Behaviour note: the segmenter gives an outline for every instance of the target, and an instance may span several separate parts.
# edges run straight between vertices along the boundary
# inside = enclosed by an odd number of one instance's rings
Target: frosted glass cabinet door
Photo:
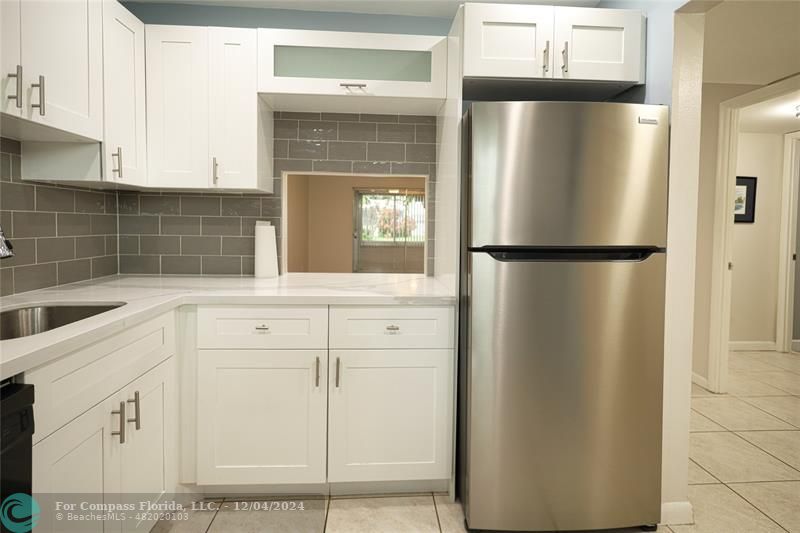
[[[212,170],[212,186],[222,188],[254,188],[257,183],[257,144],[258,112],[257,77],[257,29],[215,28],[209,29],[210,77],[210,151]]]
[[[145,27],[143,23],[115,0],[103,2],[104,27],[103,31],[104,49],[104,88],[105,134],[103,142],[104,172],[105,179],[123,184],[145,185],[147,180],[146,169],[145,76]]]
[[[645,55],[644,24],[641,12],[636,10],[599,9],[587,8],[555,7],[555,47],[556,55],[554,77],[558,79],[600,80],[625,81],[644,84],[644,59]]]
[[[484,4],[466,4],[464,14],[464,77],[540,78],[551,78],[553,74],[553,6]]]
[[[208,155],[209,125],[209,72],[208,29],[204,27],[146,25],[146,67],[148,182],[149,186],[171,188],[208,188],[211,174],[211,163]]]
[[[258,61],[259,91],[266,93],[317,94],[324,95],[368,95],[379,96],[444,98],[446,85],[445,68],[447,49],[444,37],[409,35],[271,29],[258,29],[259,56]]]

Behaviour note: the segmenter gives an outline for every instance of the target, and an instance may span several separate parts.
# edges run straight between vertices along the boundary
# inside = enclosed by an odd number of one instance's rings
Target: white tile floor
[[[734,352],[730,356],[731,390],[729,394],[715,395],[695,385],[692,390],[689,480],[689,497],[695,509],[695,525],[660,527],[658,531],[678,533],[721,533],[800,532],[800,355],[769,352]],[[465,531],[461,506],[442,495],[421,494],[412,496],[392,496],[369,498],[294,498],[289,501],[303,501],[305,511],[237,510],[235,500],[222,502],[218,511],[196,511],[187,522],[159,523],[152,533],[460,533]]]
[[[675,533],[705,533],[800,532],[800,396],[800,355],[771,352],[732,352],[730,356],[730,393],[717,396],[693,384],[690,447],[689,496],[695,511],[695,524],[690,526],[671,526]]]

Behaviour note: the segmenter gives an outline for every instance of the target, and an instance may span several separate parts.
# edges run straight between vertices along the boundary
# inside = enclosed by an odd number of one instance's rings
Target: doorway
[[[708,381],[702,384],[715,393],[730,392],[729,366],[740,354],[785,353],[792,351],[794,296],[797,244],[797,210],[800,203],[800,102],[800,75],[745,94],[720,104],[720,142],[716,180],[717,200],[715,214],[712,257],[711,304]]]

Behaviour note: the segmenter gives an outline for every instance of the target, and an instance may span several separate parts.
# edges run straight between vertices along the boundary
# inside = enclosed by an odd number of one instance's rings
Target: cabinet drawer
[[[26,373],[25,381],[34,385],[36,394],[36,431],[34,435],[34,443],[39,441],[66,423],[89,409],[175,353],[175,322],[174,313],[170,312],[155,319],[133,327]]]
[[[454,312],[452,307],[385,307],[331,307],[331,327],[330,344],[331,348],[400,348],[404,349],[421,348],[451,348],[454,344]]]
[[[206,306],[198,308],[198,348],[246,349],[327,349],[327,306],[305,307],[265,307],[257,306],[241,307]]]

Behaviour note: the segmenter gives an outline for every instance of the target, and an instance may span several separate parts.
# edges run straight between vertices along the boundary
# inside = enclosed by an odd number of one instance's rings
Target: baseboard
[[[708,389],[708,382],[707,378],[702,376],[695,372],[693,372],[692,375],[692,382],[706,389]]]
[[[680,525],[693,524],[694,522],[693,511],[692,504],[688,501],[681,502],[664,502],[661,506],[661,525]]]
[[[773,341],[729,341],[729,349],[732,351],[777,351],[777,343]]]
[[[800,340],[792,340],[791,346],[791,350],[794,352],[800,352]]]

